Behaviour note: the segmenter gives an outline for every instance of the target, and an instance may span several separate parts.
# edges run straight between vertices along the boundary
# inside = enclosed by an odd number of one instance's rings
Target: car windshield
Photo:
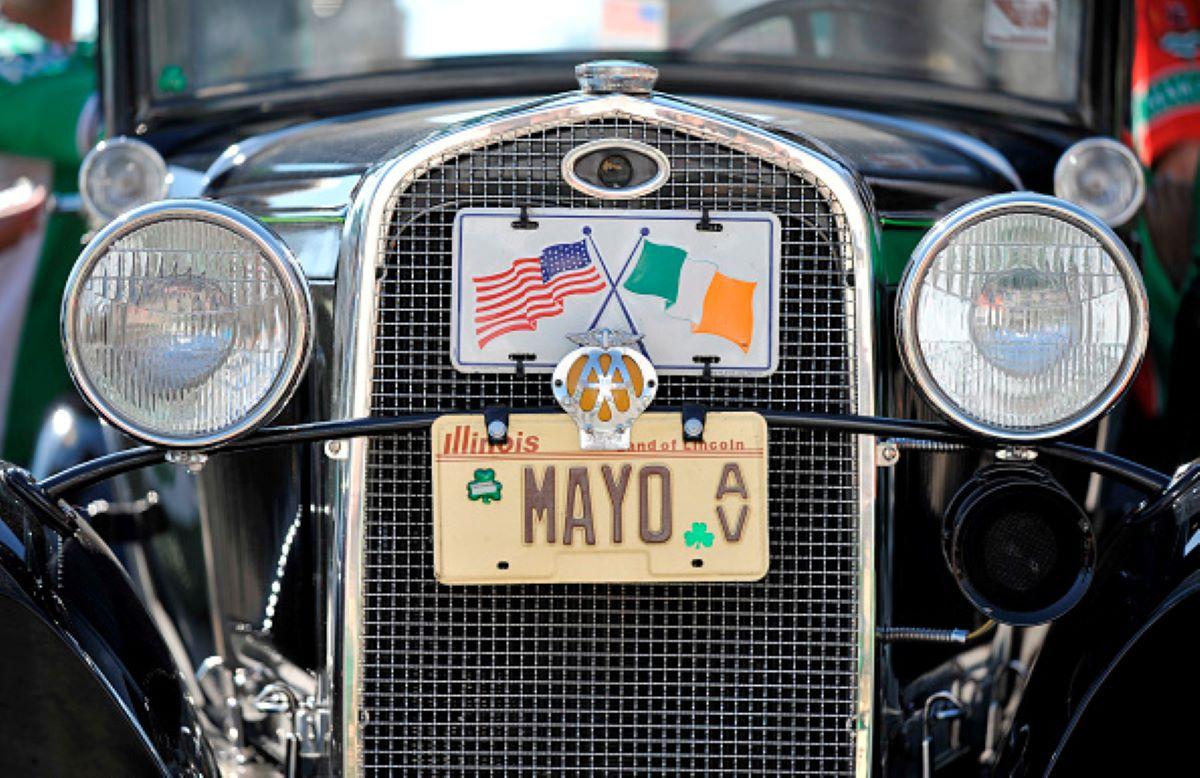
[[[912,81],[980,89],[1048,102],[1073,104],[1078,98],[1085,17],[1085,0],[771,0],[293,0],[204,0],[200,2],[153,0],[149,3],[150,81],[155,98],[204,97],[349,76],[432,67],[463,58],[501,59],[557,52],[576,52],[588,55],[641,54],[648,60],[718,61],[745,67],[787,67],[902,78]]]

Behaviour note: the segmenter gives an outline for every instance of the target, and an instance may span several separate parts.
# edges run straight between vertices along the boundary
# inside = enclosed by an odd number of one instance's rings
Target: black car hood
[[[744,116],[755,123],[778,134],[805,137],[815,140],[857,172],[872,190],[879,212],[917,217],[936,217],[980,196],[1024,188],[1020,176],[1008,159],[995,148],[963,132],[932,122],[839,108],[758,101],[713,100],[721,108]]]
[[[989,194],[1022,188],[1020,177],[1002,154],[991,146],[960,131],[929,122],[833,108],[762,101],[693,97],[690,101],[733,114],[773,132],[817,146],[855,170],[873,192],[876,209],[885,214],[933,218],[967,201]],[[344,212],[367,170],[425,138],[467,120],[520,104],[520,100],[496,99],[400,108],[309,123],[249,138],[234,144],[208,169],[206,195],[225,200],[260,215],[299,212]]]

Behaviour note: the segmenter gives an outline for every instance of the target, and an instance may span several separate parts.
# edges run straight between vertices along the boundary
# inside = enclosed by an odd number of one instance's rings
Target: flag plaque
[[[779,349],[780,225],[776,215],[763,212],[709,212],[708,221],[721,229],[698,229],[703,214],[685,211],[531,209],[523,222],[520,209],[476,208],[459,211],[454,222],[451,360],[463,373],[513,370],[513,354],[535,355],[523,363],[526,369],[548,373],[574,345],[567,336],[604,327],[640,335],[639,348],[664,375],[702,373],[707,362],[717,375],[766,376],[777,368]]]

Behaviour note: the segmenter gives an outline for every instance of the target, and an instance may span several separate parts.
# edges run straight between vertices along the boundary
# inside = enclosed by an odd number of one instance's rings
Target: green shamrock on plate
[[[502,484],[496,480],[496,475],[493,469],[475,469],[474,474],[474,480],[467,484],[467,498],[472,501],[481,501],[486,505],[492,502],[502,500]]]
[[[715,537],[713,533],[708,530],[706,522],[693,522],[691,528],[684,535],[686,546],[698,549],[702,547],[712,547]]]

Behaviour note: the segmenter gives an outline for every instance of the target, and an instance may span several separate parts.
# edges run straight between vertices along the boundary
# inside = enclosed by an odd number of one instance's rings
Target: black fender
[[[166,646],[115,557],[85,521],[64,503],[54,501],[25,472],[0,462],[0,732],[5,733],[0,751],[0,775],[157,775],[217,776],[218,770],[182,678]]]
[[[1091,588],[1075,609],[1050,626],[1002,748],[995,774],[1009,776],[1149,773],[1151,764],[1172,764],[1171,758],[1190,760],[1191,740],[1200,724],[1200,709],[1196,708],[1200,679],[1193,669],[1194,627],[1200,617],[1200,578],[1194,554],[1188,554],[1188,543],[1200,527],[1200,464],[1193,463],[1164,491],[1119,521],[1104,544]],[[1174,740],[1168,733],[1174,728],[1189,735]]]
[[[1054,775],[1169,774],[1194,761],[1196,732],[1200,731],[1200,673],[1196,673],[1196,625],[1200,623],[1200,571],[1188,576],[1124,645],[1086,691],[1050,760],[1046,773]]]

